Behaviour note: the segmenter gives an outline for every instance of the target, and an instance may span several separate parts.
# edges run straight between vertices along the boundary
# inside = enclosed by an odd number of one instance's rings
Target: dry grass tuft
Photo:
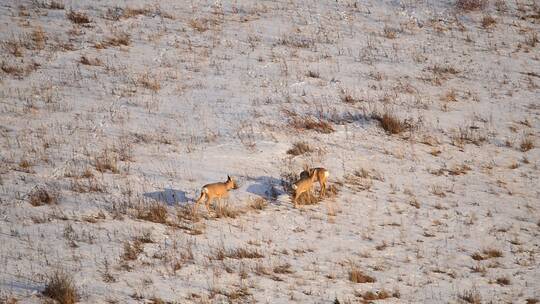
[[[376,292],[368,291],[366,292],[362,295],[361,296],[365,302],[366,301],[382,300],[384,299],[391,298],[393,295],[389,292],[384,289],[381,290]]]
[[[376,113],[375,112],[372,116],[375,120],[379,121],[379,125],[389,134],[399,134],[406,130],[410,127],[405,121],[400,119],[392,113],[387,111],[381,115]]]
[[[235,218],[239,215],[241,214],[240,210],[230,206],[228,203],[218,203],[215,209],[215,213],[217,218]]]
[[[509,278],[505,277],[499,277],[501,278],[497,278],[496,283],[502,286],[506,286],[511,284],[511,282]]]
[[[316,118],[309,115],[302,116],[293,116],[289,124],[295,129],[300,130],[312,130],[320,133],[327,134],[331,133],[335,131],[332,125],[327,121],[321,118]]]
[[[487,15],[483,17],[481,23],[483,28],[489,28],[495,25],[496,24],[496,20],[492,17],[488,15]]]
[[[527,138],[523,138],[520,144],[520,149],[522,152],[526,152],[534,148],[534,144],[533,140],[529,137],[525,137]]]
[[[238,259],[251,259],[262,258],[265,256],[257,250],[253,250],[248,248],[243,248],[239,248],[227,250],[224,248],[218,248],[214,253],[212,259],[219,260],[224,260],[225,258]]]
[[[49,277],[45,288],[42,293],[46,296],[56,301],[61,304],[71,304],[76,303],[79,297],[75,286],[72,277],[66,273],[62,271],[57,271]]]
[[[289,154],[295,156],[301,155],[307,153],[313,152],[314,151],[313,149],[308,143],[304,142],[297,142],[293,144],[293,147],[288,150],[287,149],[287,154]]]
[[[50,189],[48,190],[44,188],[41,188],[37,187],[28,194],[28,199],[29,203],[33,206],[52,205],[57,204],[58,202],[59,195],[58,191],[54,189]]]
[[[209,28],[209,21],[203,18],[199,18],[197,19],[192,19],[189,21],[189,25],[195,30],[202,33],[203,32],[207,31]]]
[[[80,63],[84,65],[95,66],[101,66],[102,64],[101,60],[97,58],[93,58],[86,56],[82,55],[79,60]]]
[[[458,297],[462,300],[468,303],[475,304],[481,304],[482,302],[482,300],[480,294],[477,290],[467,290],[469,291],[465,291],[463,294],[459,294]]]
[[[250,207],[255,210],[261,210],[265,209],[268,205],[268,204],[267,200],[261,197],[254,199],[250,202]]]
[[[156,78],[156,77],[148,73],[144,73],[139,77],[138,82],[141,85],[145,88],[155,92],[159,91],[161,88],[161,86],[159,82]]]
[[[76,24],[87,24],[91,22],[91,20],[86,13],[82,12],[79,12],[71,10],[67,13],[67,18],[71,21]]]
[[[109,171],[113,173],[119,173],[118,162],[118,157],[107,149],[105,149],[102,153],[94,158],[94,166],[96,170],[103,173]]]
[[[139,254],[143,252],[143,244],[139,240],[135,240],[132,242],[125,242],[124,245],[124,251],[121,257],[123,260],[127,261],[132,260],[136,260]]]
[[[457,0],[455,4],[456,9],[459,11],[467,12],[471,11],[475,11],[482,10],[487,7],[488,1],[486,0]]]
[[[349,272],[349,279],[351,282],[358,283],[372,283],[376,282],[376,279],[370,276],[365,274],[354,265],[353,266],[352,264],[351,269]]]
[[[491,258],[496,258],[501,257],[504,255],[503,254],[500,250],[491,248],[487,248],[482,250],[482,253],[478,252],[475,253],[470,256],[475,260],[480,261],[478,260],[483,260]]]
[[[168,215],[167,207],[163,203],[159,202],[153,202],[145,207],[144,205],[139,206],[137,210],[137,218],[140,219],[156,223],[160,223],[164,224],[167,223]]]

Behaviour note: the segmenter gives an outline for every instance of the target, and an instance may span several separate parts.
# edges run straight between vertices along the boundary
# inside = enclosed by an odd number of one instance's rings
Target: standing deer
[[[229,176],[227,176],[227,180],[224,182],[220,182],[208,184],[203,186],[201,190],[201,195],[197,200],[194,206],[194,213],[196,213],[198,206],[202,200],[206,197],[205,205],[209,213],[210,211],[210,204],[215,198],[220,199],[224,197],[228,197],[228,191],[232,189],[236,189],[237,185],[235,181]]]
[[[327,180],[329,176],[329,171],[324,168],[313,168],[301,172],[300,177],[300,178],[304,178],[310,176],[311,173],[314,173],[315,177],[315,178],[318,182],[320,186],[320,189],[319,196],[324,196],[326,191],[327,185]]]
[[[294,190],[294,197],[293,202],[296,209],[298,207],[298,203],[297,201],[301,194],[307,192],[309,196],[310,194],[311,196],[311,191],[314,180],[315,182],[316,176],[314,171],[306,172],[306,173],[303,177],[301,173],[301,178],[292,185],[292,189]]]

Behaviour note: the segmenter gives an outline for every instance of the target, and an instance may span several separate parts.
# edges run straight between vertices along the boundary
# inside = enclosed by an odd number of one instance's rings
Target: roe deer
[[[227,181],[223,182],[220,182],[204,185],[201,190],[201,195],[197,200],[194,206],[194,213],[196,213],[198,206],[202,200],[206,197],[205,205],[209,213],[210,211],[210,203],[216,198],[220,199],[228,196],[228,191],[232,189],[236,189],[237,185],[235,181],[229,176],[227,176]]]
[[[298,205],[297,201],[301,194],[302,194],[306,192],[310,195],[311,195],[311,191],[312,185],[316,178],[315,171],[310,171],[312,172],[307,172],[303,177],[301,173],[301,178],[292,185],[292,189],[294,190],[294,197],[293,202],[296,209]]]
[[[327,185],[327,180],[329,176],[329,171],[324,168],[313,168],[301,172],[300,177],[300,178],[304,178],[309,176],[312,172],[313,174],[314,172],[315,178],[318,182],[320,186],[320,189],[319,196],[324,196],[326,191]]]

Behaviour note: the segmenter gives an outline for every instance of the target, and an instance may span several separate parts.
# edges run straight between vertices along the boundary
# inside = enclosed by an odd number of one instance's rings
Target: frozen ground
[[[41,303],[49,300],[41,294],[56,271],[71,275],[80,303],[359,303],[373,301],[396,303],[535,303],[540,300],[540,193],[539,189],[540,139],[540,4],[536,1],[489,1],[487,5],[470,10],[460,5],[479,1],[215,1],[0,1],[0,291],[0,303]],[[330,172],[331,194],[317,204],[294,208],[284,185],[305,166],[325,166]],[[192,214],[189,210],[204,184],[225,180],[227,174],[236,177],[240,185],[216,212]],[[294,155],[287,152],[298,142],[304,142],[311,151]],[[396,135],[384,130],[382,121],[397,123]]]

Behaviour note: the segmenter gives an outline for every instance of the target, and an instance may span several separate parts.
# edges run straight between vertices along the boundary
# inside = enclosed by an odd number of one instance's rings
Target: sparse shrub
[[[487,15],[483,17],[481,23],[483,28],[487,28],[491,27],[496,24],[496,20],[492,17],[488,15]]]
[[[400,119],[392,113],[387,111],[381,115],[375,113],[371,116],[378,121],[380,126],[389,134],[398,134],[408,129],[409,125],[405,121]]]
[[[464,292],[464,293],[458,295],[459,298],[464,301],[468,303],[475,304],[481,304],[482,302],[481,296],[479,292],[478,291],[473,289],[474,290],[469,290]]]
[[[496,283],[503,286],[509,285],[511,284],[510,279],[509,279],[505,277],[499,277],[501,278],[497,278]]]
[[[273,268],[273,272],[277,274],[289,274],[294,272],[291,269],[291,264],[287,263],[284,264],[276,266]]]
[[[307,77],[316,78],[320,78],[320,76],[319,72],[313,71],[311,70],[310,69],[306,75]]]
[[[33,0],[34,5],[35,5],[40,8],[55,10],[62,10],[66,7],[65,6],[62,2],[51,0],[53,1],[41,1]]]
[[[268,204],[268,203],[265,198],[260,197],[251,201],[250,206],[253,209],[258,210],[262,210],[266,208]]]
[[[488,1],[486,0],[457,0],[455,4],[456,9],[467,12],[470,11],[475,11],[484,9],[487,5]]]
[[[321,133],[326,134],[331,133],[335,131],[331,124],[327,121],[321,118],[316,118],[309,115],[303,116],[293,116],[291,122],[290,120],[290,125],[294,128],[298,130],[312,130]]]
[[[349,279],[351,282],[358,283],[372,283],[376,282],[376,279],[370,276],[365,274],[354,265],[353,266],[352,264],[351,269],[349,272]]]
[[[153,76],[148,73],[144,73],[139,77],[138,81],[143,87],[152,91],[155,92],[159,91],[161,88],[161,86],[157,79]]]
[[[539,41],[538,34],[535,32],[534,32],[527,35],[525,40],[525,44],[531,47],[535,47],[540,40]]]
[[[389,39],[395,39],[397,36],[397,31],[396,29],[385,25],[383,29],[383,36]]]
[[[381,290],[376,292],[369,291],[365,292],[362,296],[363,300],[368,301],[381,300],[386,299],[392,297],[392,296],[389,292],[384,289]]]
[[[189,21],[189,25],[194,29],[201,33],[206,31],[209,29],[208,20],[207,20],[203,18],[198,18],[196,19],[192,19]]]
[[[100,60],[97,58],[91,58],[83,55],[83,56],[80,57],[79,62],[84,65],[97,66],[101,66],[102,64],[101,60]]]
[[[231,207],[228,203],[219,203],[218,202],[216,210],[215,208],[216,217],[219,218],[236,218],[240,213],[240,211],[235,208]]]
[[[288,150],[287,149],[287,154],[293,155],[296,156],[314,151],[308,143],[304,142],[297,142],[293,144],[293,147]]]
[[[94,158],[94,166],[96,170],[103,173],[103,172],[110,171],[113,173],[119,173],[118,164],[117,166],[118,159],[116,155],[108,150],[109,149],[105,149],[102,153]]]
[[[79,297],[72,277],[66,273],[62,271],[56,271],[49,277],[45,288],[42,293],[46,296],[52,299],[57,301],[61,304],[71,304],[76,303]]]
[[[67,18],[71,21],[76,24],[87,24],[91,22],[91,19],[83,12],[79,12],[71,10],[67,13]]]
[[[54,189],[50,189],[48,190],[44,188],[38,187],[37,187],[28,194],[28,199],[29,203],[33,206],[52,205],[57,204],[58,202],[59,195],[58,191]]]
[[[529,137],[524,137],[526,138],[523,138],[520,144],[520,149],[522,152],[526,152],[534,148],[534,144],[533,140]]]
[[[129,46],[131,43],[131,35],[124,31],[115,31],[112,35],[105,40],[104,43],[107,46]]]
[[[124,245],[124,251],[121,257],[122,259],[127,261],[130,260],[136,260],[139,254],[143,252],[143,249],[142,244],[139,240],[135,240],[132,242],[125,242]]]
[[[212,259],[219,260],[224,260],[225,258],[238,259],[249,259],[262,258],[265,256],[257,250],[253,250],[246,248],[241,247],[239,248],[226,250],[225,248],[218,248],[214,253]]]
[[[503,254],[500,250],[491,248],[487,248],[482,250],[482,253],[477,252],[471,255],[471,257],[475,260],[479,261],[480,260],[485,260],[485,259],[501,257],[503,256]]]
[[[150,204],[145,206],[143,205],[139,206],[138,209],[137,218],[156,223],[163,223],[161,224],[167,223],[168,214],[166,206],[162,203],[158,202],[153,202]]]

